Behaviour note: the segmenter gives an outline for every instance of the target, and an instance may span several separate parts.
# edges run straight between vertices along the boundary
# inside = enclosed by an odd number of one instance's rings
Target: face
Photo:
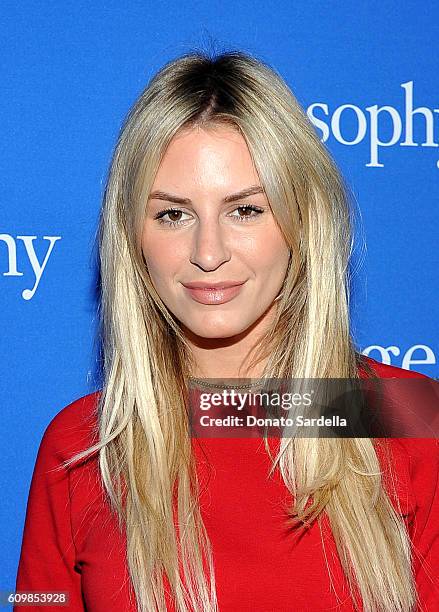
[[[277,304],[274,300],[281,290],[289,259],[289,249],[275,221],[245,141],[241,134],[232,128],[224,126],[206,129],[192,128],[177,134],[168,146],[154,181],[148,201],[142,237],[142,249],[152,282],[164,303],[180,322],[183,328],[202,338],[230,338],[262,323]]]

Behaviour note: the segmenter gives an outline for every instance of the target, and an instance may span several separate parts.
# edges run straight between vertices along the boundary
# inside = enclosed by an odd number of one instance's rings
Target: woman
[[[212,59],[197,52],[168,63],[152,80],[133,107],[121,131],[107,181],[100,226],[103,337],[105,380],[102,392],[83,397],[60,412],[49,425],[42,440],[31,487],[16,590],[67,591],[71,610],[241,610],[351,610],[382,611],[439,610],[438,564],[439,550],[438,447],[435,439],[418,440],[355,438],[281,438],[278,443],[254,439],[196,439],[190,437],[187,394],[189,378],[249,377],[340,378],[417,376],[356,354],[349,328],[347,266],[351,248],[350,215],[346,190],[335,165],[290,90],[275,71],[245,53],[231,52]]]

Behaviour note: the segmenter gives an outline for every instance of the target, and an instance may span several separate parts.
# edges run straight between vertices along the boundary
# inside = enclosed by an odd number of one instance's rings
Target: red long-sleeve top
[[[267,477],[271,464],[262,440],[257,438],[219,439],[212,438],[193,441],[200,481],[207,485],[202,490],[200,502],[202,515],[213,550],[219,612],[318,612],[325,611],[352,612],[354,608],[328,521],[323,519],[323,541],[317,522],[298,538],[286,526],[285,503],[292,499],[278,471],[273,479]],[[77,400],[60,411],[48,425],[41,441],[30,488],[16,587],[16,591],[68,591],[69,606],[50,606],[51,610],[85,611],[89,612],[136,611],[127,568],[125,539],[108,507],[100,480],[96,458],[70,470],[52,471],[64,460],[91,444],[91,433],[96,417],[95,409],[98,392]],[[406,521],[412,545],[413,565],[419,598],[418,612],[439,612],[439,442],[434,438],[399,438],[389,440],[398,499],[390,498]],[[368,360],[382,378],[423,376],[395,367]],[[16,611],[34,610],[29,606],[19,606]],[[172,603],[167,599],[168,609],[173,610]]]

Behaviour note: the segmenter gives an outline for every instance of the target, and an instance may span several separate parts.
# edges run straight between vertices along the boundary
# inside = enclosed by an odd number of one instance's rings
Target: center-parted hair
[[[130,111],[121,130],[108,174],[99,227],[101,290],[101,329],[104,363],[104,383],[98,406],[99,442],[68,462],[98,451],[100,470],[108,498],[126,532],[129,570],[140,612],[166,611],[163,578],[167,579],[178,610],[208,612],[218,609],[212,552],[198,504],[198,490],[188,422],[187,385],[194,368],[191,351],[177,320],[161,300],[152,283],[142,253],[141,240],[148,195],[167,145],[181,129],[212,129],[225,124],[239,130],[246,141],[275,218],[291,252],[290,262],[272,325],[250,358],[253,365],[265,359],[264,377],[357,378],[361,357],[356,353],[350,332],[348,263],[352,248],[351,210],[348,191],[333,160],[286,83],[270,66],[246,53],[229,52],[214,56],[195,51],[167,63],[152,79]],[[294,500],[289,516],[295,530],[305,529],[315,521],[328,517],[355,604],[368,612],[406,612],[413,609],[416,598],[408,534],[383,485],[375,440],[364,438],[283,438],[272,469],[278,469]],[[177,503],[178,525],[186,525],[183,534],[175,529],[172,504]],[[285,580],[296,569],[285,567]]]

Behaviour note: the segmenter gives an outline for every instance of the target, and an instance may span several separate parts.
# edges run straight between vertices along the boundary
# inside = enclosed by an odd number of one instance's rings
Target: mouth
[[[230,301],[240,293],[243,286],[246,281],[242,282],[228,282],[213,283],[209,285],[204,283],[183,283],[185,290],[193,300],[199,303],[207,305],[216,305],[226,303]]]

